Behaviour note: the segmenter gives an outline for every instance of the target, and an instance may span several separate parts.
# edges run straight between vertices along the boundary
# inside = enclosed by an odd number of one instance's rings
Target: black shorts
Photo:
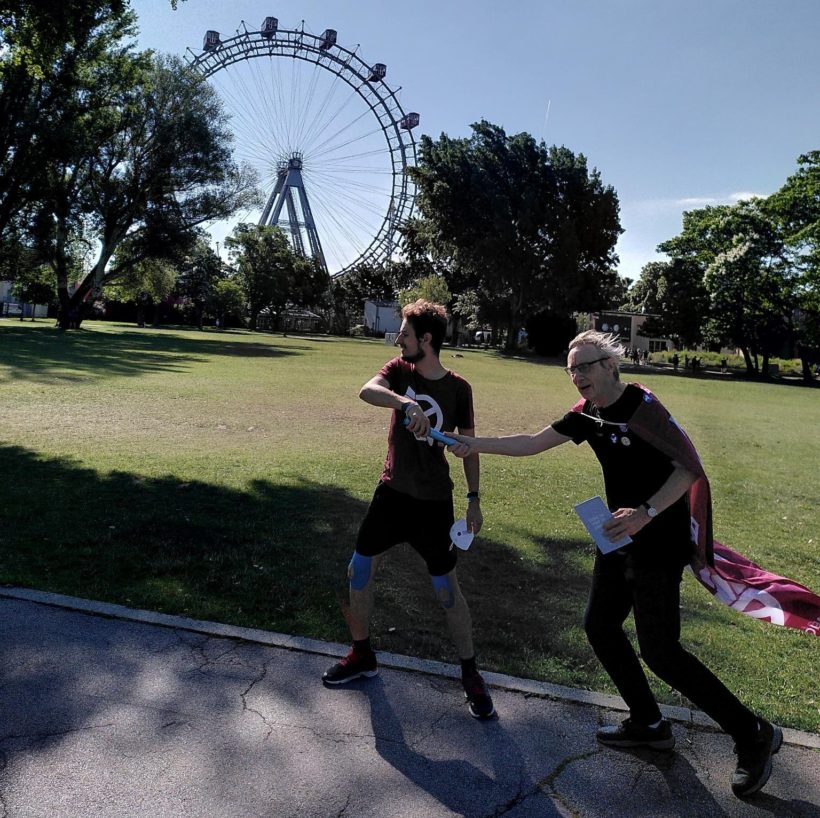
[[[382,482],[376,489],[368,511],[359,529],[355,550],[363,556],[375,556],[385,552],[398,543],[407,542],[417,551],[424,560],[431,576],[440,576],[448,573],[457,565],[456,549],[451,540],[450,531],[454,521],[452,494],[445,500],[422,500],[394,490]]]

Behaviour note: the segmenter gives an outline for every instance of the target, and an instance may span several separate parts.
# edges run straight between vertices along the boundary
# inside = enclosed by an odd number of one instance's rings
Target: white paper
[[[587,529],[601,552],[606,554],[630,544],[632,540],[628,535],[615,542],[610,541],[603,532],[603,526],[605,522],[612,518],[612,514],[600,496],[596,496],[574,506],[581,520]]]
[[[475,536],[467,527],[466,519],[463,518],[456,521],[451,528],[450,532],[451,540],[456,546],[462,550],[468,550]]]

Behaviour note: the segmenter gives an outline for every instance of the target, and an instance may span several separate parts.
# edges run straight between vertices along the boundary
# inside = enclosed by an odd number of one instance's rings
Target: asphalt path
[[[820,818],[820,736],[787,730],[766,790],[744,802],[733,797],[729,783],[734,764],[732,742],[699,713],[667,707],[677,741],[676,752],[616,751],[596,745],[595,729],[625,717],[620,699],[488,673],[500,718],[482,723],[469,716],[454,666],[384,654],[379,676],[330,689],[319,681],[323,670],[347,650],[344,646],[178,618],[19,589],[2,588],[0,602],[0,818],[188,818],[432,818],[505,816],[509,818],[681,816],[696,818]]]

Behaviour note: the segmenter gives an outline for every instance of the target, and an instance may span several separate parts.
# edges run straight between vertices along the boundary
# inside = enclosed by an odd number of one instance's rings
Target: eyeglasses
[[[576,374],[587,375],[591,370],[594,364],[607,360],[608,360],[608,355],[591,361],[578,364],[574,366],[569,366],[564,368],[565,372],[572,377]]]

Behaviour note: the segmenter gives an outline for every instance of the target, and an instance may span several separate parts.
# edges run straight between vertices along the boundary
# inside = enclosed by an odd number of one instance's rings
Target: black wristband
[[[477,501],[480,499],[478,491],[471,491],[467,493],[466,498],[468,502]]]

